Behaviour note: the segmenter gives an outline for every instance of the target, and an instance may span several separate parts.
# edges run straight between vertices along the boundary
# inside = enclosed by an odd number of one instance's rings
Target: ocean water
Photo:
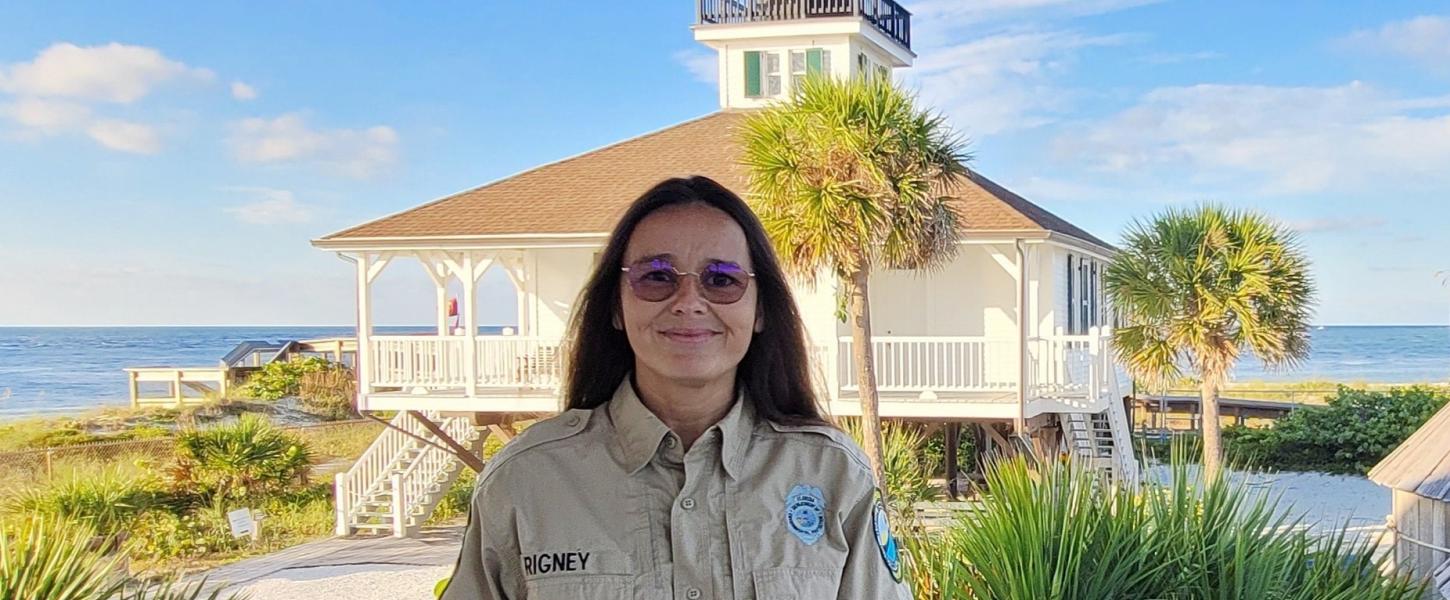
[[[240,341],[304,339],[354,335],[351,327],[108,327],[86,328],[0,328],[0,418],[35,414],[76,412],[107,405],[124,405],[129,402],[124,368],[147,366],[212,366]],[[1266,371],[1252,358],[1242,362],[1234,375],[1236,380],[1262,380],[1286,382],[1311,379],[1350,382],[1412,383],[1450,381],[1450,327],[1362,327],[1327,327],[1314,329],[1312,357],[1291,371]],[[428,327],[383,327],[378,333],[427,333]],[[495,333],[500,327],[484,327],[482,332]]]

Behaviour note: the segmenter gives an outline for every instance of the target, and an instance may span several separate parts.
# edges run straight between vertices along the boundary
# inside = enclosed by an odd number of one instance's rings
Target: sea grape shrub
[[[1450,400],[1446,392],[1426,387],[1395,388],[1388,391],[1369,391],[1341,386],[1325,406],[1305,406],[1278,421],[1273,428],[1259,429],[1237,427],[1226,430],[1226,442],[1234,455],[1261,465],[1286,470],[1311,470],[1342,473],[1366,473],[1422,425]]]
[[[266,400],[274,400],[299,395],[303,378],[305,374],[326,371],[333,368],[333,363],[320,357],[307,357],[284,361],[279,361],[266,364],[258,371],[252,374],[238,390],[239,394],[245,397]]]

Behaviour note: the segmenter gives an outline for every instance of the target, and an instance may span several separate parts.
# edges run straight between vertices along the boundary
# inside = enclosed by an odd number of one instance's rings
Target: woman
[[[568,411],[530,427],[493,458],[477,484],[460,558],[443,600],[510,599],[910,599],[868,464],[854,442],[822,418],[812,389],[803,329],[786,281],[760,222],[738,197],[707,177],[666,180],[641,196],[619,221],[575,309],[565,397]]]

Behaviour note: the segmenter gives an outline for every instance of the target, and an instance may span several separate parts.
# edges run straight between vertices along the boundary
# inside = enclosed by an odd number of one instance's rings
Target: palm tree
[[[1204,469],[1208,478],[1217,478],[1222,466],[1222,449],[1217,394],[1242,353],[1247,350],[1271,367],[1290,367],[1306,357],[1309,349],[1308,325],[1313,313],[1314,289],[1307,261],[1294,233],[1259,214],[1207,205],[1192,209],[1170,209],[1148,221],[1135,221],[1127,230],[1125,244],[1105,273],[1105,288],[1123,323],[1112,334],[1118,356],[1132,376],[1154,387],[1165,387],[1182,378],[1186,369],[1198,379],[1201,393]]]
[[[945,195],[955,178],[966,175],[964,143],[948,128],[943,117],[917,108],[914,97],[893,85],[887,77],[864,77],[844,81],[826,77],[811,77],[787,101],[749,115],[742,128],[743,162],[749,169],[750,201],[772,238],[789,272],[810,284],[826,270],[843,284],[852,332],[852,348],[864,426],[863,445],[879,481],[883,481],[880,425],[872,356],[868,282],[874,268],[928,269],[943,265],[955,255],[960,217]]]

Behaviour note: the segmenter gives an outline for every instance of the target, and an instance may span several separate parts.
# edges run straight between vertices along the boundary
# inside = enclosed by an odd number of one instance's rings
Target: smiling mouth
[[[711,339],[720,333],[705,329],[672,329],[659,332],[669,340],[685,343],[700,343]]]

